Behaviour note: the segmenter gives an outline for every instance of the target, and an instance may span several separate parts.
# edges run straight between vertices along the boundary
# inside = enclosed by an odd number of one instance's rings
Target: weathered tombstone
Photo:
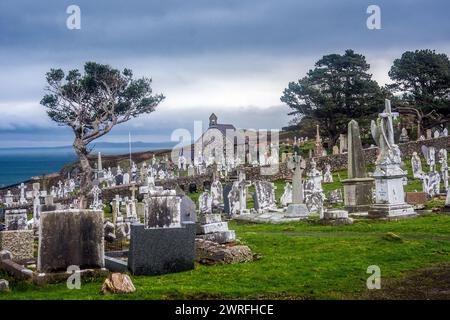
[[[119,174],[115,176],[115,184],[118,185],[122,185],[123,183],[123,175],[121,174]]]
[[[335,146],[333,146],[332,150],[332,154],[334,155],[338,155],[340,152],[339,148],[336,144]]]
[[[375,179],[375,202],[369,210],[369,217],[374,218],[380,218],[401,217],[415,215],[414,208],[405,202],[405,195],[403,187],[403,180],[406,174],[401,167],[401,155],[400,150],[394,141],[393,117],[399,115],[392,112],[390,101],[386,99],[384,112],[379,115],[377,122],[372,121],[371,126],[372,135],[380,150],[376,163],[376,168],[373,176]]]
[[[255,181],[254,186],[255,184],[254,203],[254,208],[258,211],[272,210],[276,209],[275,192],[275,187],[273,183],[266,181]]]
[[[432,131],[431,129],[427,129],[426,132],[426,139],[432,139]]]
[[[229,194],[232,189],[232,184],[226,184],[223,188],[224,209],[224,212],[228,214],[231,214],[231,211],[229,199]]]
[[[340,134],[339,139],[339,153],[342,154],[346,152],[347,152],[348,147],[348,143],[347,136],[344,134]]]
[[[405,143],[410,141],[407,130],[405,129],[407,128],[402,128],[400,137],[399,138],[399,142],[401,143]]]
[[[60,210],[62,211],[42,212],[40,222],[38,257],[37,268],[39,272],[43,272],[66,271],[68,266],[75,265],[81,268],[104,268],[104,236],[103,215],[103,211],[83,210]]]
[[[326,169],[323,180],[324,183],[332,183],[333,181],[333,176],[331,170],[331,166],[330,164],[326,164]]]
[[[347,165],[348,175],[348,179],[342,181],[344,188],[344,199],[345,209],[350,213],[363,212],[367,212],[372,203],[372,190],[375,179],[367,177],[364,154],[363,152],[358,123],[354,119],[348,123],[348,151],[347,155],[348,159]]]
[[[411,162],[413,177],[416,179],[421,179],[424,173],[422,169],[422,165],[421,160],[417,153],[418,152],[413,152],[412,159],[411,157]]]
[[[433,136],[434,139],[436,139],[440,137],[440,134],[438,130],[435,130]]]
[[[182,195],[181,198],[180,206],[181,222],[191,222],[196,223],[197,218],[196,213],[196,206],[194,201],[189,197],[185,195]]]
[[[180,227],[181,221],[181,212],[180,207],[181,199],[177,196],[175,192],[166,191],[155,195],[150,195],[145,199],[146,203],[145,220],[144,224],[146,228],[159,228]]]
[[[204,191],[199,197],[198,199],[199,207],[199,211],[201,214],[205,214],[212,213],[212,198],[209,193],[208,191]]]
[[[26,230],[27,228],[27,211],[24,209],[20,209],[16,210],[10,210],[6,211],[5,218],[5,226],[6,230]]]
[[[126,185],[130,184],[130,176],[128,172],[127,172],[123,174],[123,179],[122,184]]]
[[[448,213],[450,212],[450,187],[449,190],[448,189],[447,194],[445,204],[443,208],[442,209],[443,212]]]
[[[216,208],[220,206],[223,202],[223,187],[220,181],[215,179],[211,185],[211,192],[212,204],[211,202],[212,208]]]
[[[343,202],[342,197],[341,189],[336,189],[331,191],[330,191],[328,195],[328,201],[330,205],[338,204]]]
[[[288,182],[287,182],[284,189],[284,192],[281,197],[280,200],[282,206],[285,207],[289,204],[292,203],[292,187],[290,183]]]
[[[406,203],[417,206],[418,205],[424,205],[427,200],[427,195],[429,195],[425,192],[407,192],[405,193],[406,197]]]

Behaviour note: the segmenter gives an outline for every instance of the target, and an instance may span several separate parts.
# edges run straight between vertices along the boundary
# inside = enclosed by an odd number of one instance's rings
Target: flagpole
[[[129,131],[129,151],[130,165],[130,169],[132,165],[131,149],[131,134]]]

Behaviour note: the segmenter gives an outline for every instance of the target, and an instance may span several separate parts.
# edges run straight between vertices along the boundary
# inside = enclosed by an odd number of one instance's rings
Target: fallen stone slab
[[[221,244],[223,244],[235,241],[236,239],[235,231],[233,230],[228,230],[226,231],[218,232],[201,235],[197,235],[196,237],[200,239],[211,241]]]
[[[254,256],[251,250],[248,246],[242,245],[225,245],[210,241],[201,239],[196,239],[195,243],[196,247],[196,261],[202,264],[211,265],[221,263],[227,264],[231,264],[245,262],[249,262],[254,260]]]
[[[136,289],[133,284],[131,279],[128,275],[120,273],[112,273],[104,282],[102,288],[102,293],[106,295],[107,294],[123,294],[132,293],[136,291]]]

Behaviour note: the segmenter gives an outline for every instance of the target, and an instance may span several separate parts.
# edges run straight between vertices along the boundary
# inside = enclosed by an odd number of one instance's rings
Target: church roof
[[[226,136],[226,130],[234,130],[236,129],[233,125],[229,124],[214,124],[216,125],[212,125],[207,129],[219,129],[217,130],[221,131],[222,135]]]

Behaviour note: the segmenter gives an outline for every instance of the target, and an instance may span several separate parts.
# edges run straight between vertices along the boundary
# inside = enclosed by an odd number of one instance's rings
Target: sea
[[[0,187],[4,187],[22,182],[36,176],[58,172],[62,169],[64,165],[71,163],[77,159],[72,147],[33,148],[0,148]],[[120,155],[129,153],[129,149],[128,144],[124,144],[104,143],[106,144],[96,145],[93,151],[93,154],[100,152],[104,155]],[[159,149],[169,148],[173,145],[169,143],[148,144],[140,143],[131,147],[133,152],[138,152],[149,151]]]

